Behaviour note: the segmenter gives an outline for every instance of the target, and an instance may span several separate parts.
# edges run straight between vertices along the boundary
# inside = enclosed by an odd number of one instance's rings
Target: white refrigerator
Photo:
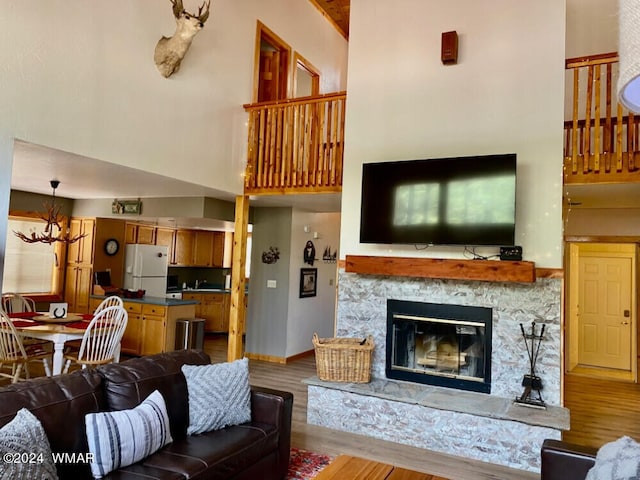
[[[132,290],[145,290],[145,296],[165,297],[167,285],[168,259],[168,246],[162,246],[135,244],[130,244],[126,246],[125,257],[125,265],[124,288]]]

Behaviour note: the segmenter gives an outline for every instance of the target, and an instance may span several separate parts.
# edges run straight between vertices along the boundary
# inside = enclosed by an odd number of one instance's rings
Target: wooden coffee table
[[[437,476],[404,469],[395,466],[374,461],[346,455],[340,455],[317,475],[313,480],[412,480],[449,480],[445,478]]]

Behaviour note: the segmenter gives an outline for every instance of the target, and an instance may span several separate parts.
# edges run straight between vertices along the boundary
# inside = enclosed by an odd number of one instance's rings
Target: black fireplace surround
[[[427,303],[387,299],[386,378],[415,382],[489,394],[491,390],[491,363],[492,309],[483,307]]]

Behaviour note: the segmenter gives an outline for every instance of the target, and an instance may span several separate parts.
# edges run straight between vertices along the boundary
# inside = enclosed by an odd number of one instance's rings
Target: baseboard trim
[[[282,357],[245,352],[245,356],[251,360],[256,360],[268,362],[272,363],[285,364],[289,362],[297,360],[305,357],[314,354],[314,350],[313,349],[288,357]]]

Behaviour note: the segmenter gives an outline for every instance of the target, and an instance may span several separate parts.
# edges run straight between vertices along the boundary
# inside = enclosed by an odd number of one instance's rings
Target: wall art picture
[[[279,258],[280,254],[278,247],[276,247],[270,246],[268,250],[262,252],[262,263],[269,264],[273,264],[277,262]]]
[[[308,264],[312,266],[313,266],[315,260],[316,250],[315,252],[315,247],[312,241],[310,241],[310,240],[306,242],[305,247],[303,253],[303,259],[304,263]]]
[[[316,296],[317,292],[317,268],[301,268],[300,275],[300,282],[299,297],[302,298],[308,297],[312,297]]]

